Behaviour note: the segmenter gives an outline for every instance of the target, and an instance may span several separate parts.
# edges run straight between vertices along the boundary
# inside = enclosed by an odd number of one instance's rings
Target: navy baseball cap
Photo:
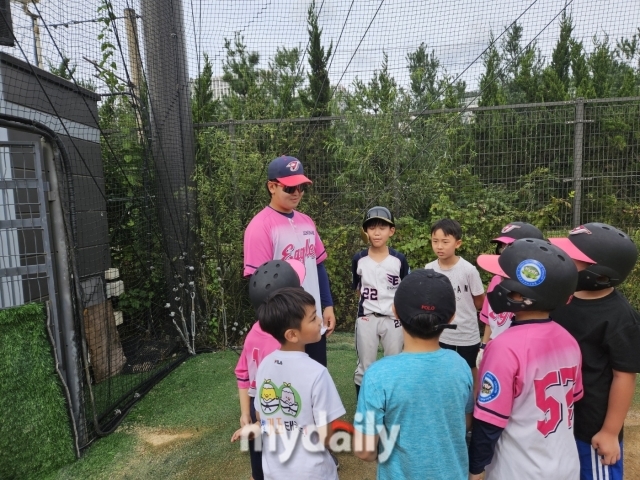
[[[395,294],[394,303],[396,313],[402,322],[412,325],[415,317],[421,314],[429,313],[437,317],[440,323],[435,329],[456,329],[458,325],[448,324],[456,311],[456,300],[454,290],[448,277],[431,269],[418,269],[413,271],[402,280]]]
[[[297,158],[289,156],[281,156],[271,161],[268,167],[267,172],[268,180],[276,180],[286,186],[293,187],[302,184],[310,184],[313,182],[304,175],[303,165]]]

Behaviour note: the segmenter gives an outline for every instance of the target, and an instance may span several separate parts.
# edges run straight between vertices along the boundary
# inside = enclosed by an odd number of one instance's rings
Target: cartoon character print
[[[280,407],[282,410],[283,414],[290,416],[295,417],[297,416],[300,410],[300,398],[296,390],[292,387],[290,383],[283,383],[280,398]]]
[[[263,413],[267,414],[271,414],[275,413],[278,409],[280,405],[278,395],[278,390],[276,386],[267,378],[263,383],[260,389],[260,403]]]

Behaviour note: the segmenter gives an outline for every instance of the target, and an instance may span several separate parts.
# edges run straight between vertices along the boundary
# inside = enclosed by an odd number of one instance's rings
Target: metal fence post
[[[575,118],[574,123],[575,127],[574,134],[574,166],[573,170],[574,198],[572,214],[572,226],[577,228],[581,223],[582,182],[583,168],[583,154],[584,132],[584,98],[577,98],[575,102]]]

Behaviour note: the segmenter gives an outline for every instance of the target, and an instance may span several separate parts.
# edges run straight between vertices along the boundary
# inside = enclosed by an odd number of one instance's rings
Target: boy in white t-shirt
[[[445,330],[440,337],[440,344],[442,348],[454,350],[465,359],[472,371],[475,386],[477,382],[476,359],[480,345],[480,335],[478,325],[478,312],[481,308],[485,297],[483,284],[477,269],[470,263],[461,257],[456,255],[456,250],[462,245],[462,228],[457,221],[450,219],[441,219],[431,227],[431,239],[432,247],[438,258],[426,265],[424,269],[432,269],[448,277],[453,287],[456,298],[456,318],[457,330]]]
[[[262,464],[265,479],[302,478],[306,480],[338,479],[337,468],[326,446],[331,435],[331,423],[346,413],[334,383],[327,369],[309,357],[305,352],[305,345],[319,341],[321,336],[322,320],[317,316],[316,303],[312,295],[299,288],[283,288],[270,296],[257,310],[260,327],[279,341],[282,347],[265,357],[258,368],[256,379],[257,394],[254,402],[261,434]],[[246,426],[234,433],[233,442],[256,431],[256,427]]]

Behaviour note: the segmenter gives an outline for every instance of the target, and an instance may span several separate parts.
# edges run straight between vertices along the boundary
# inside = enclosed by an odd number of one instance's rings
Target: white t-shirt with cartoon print
[[[260,417],[262,436],[262,464],[265,479],[283,480],[294,478],[301,478],[307,480],[327,480],[338,479],[336,466],[328,451],[314,433],[316,428],[324,426],[346,413],[334,383],[327,369],[303,352],[295,352],[277,350],[264,358],[258,369],[256,376],[257,393],[254,402],[256,410]]]

